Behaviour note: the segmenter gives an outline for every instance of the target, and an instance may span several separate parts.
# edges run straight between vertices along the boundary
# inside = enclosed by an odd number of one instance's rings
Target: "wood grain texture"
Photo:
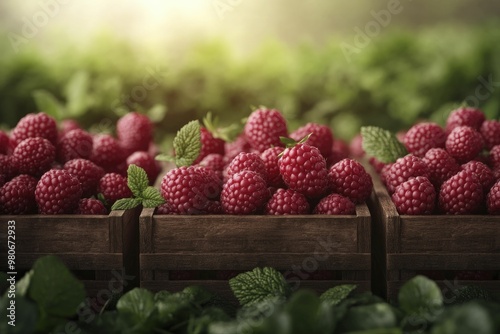
[[[94,270],[98,269],[103,270],[113,270],[111,269],[121,270],[123,265],[121,254],[89,253],[84,254],[57,254],[57,256],[70,270]],[[16,253],[16,268],[19,270],[26,270],[30,269],[36,260],[41,257],[48,255],[55,255],[52,253]],[[2,263],[0,266],[0,270],[6,270],[6,264]]]
[[[447,253],[443,254],[437,253],[427,253],[425,254],[419,253],[403,254],[388,254],[387,267],[389,269],[408,270],[500,270],[500,253],[496,254],[488,253],[470,253],[466,254],[460,253]]]

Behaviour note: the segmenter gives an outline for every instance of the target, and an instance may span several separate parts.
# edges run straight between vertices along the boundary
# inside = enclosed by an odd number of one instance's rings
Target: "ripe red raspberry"
[[[446,149],[451,156],[461,163],[467,162],[475,158],[482,151],[484,144],[481,134],[477,131],[470,127],[466,126],[459,126],[454,128],[447,138],[446,143]]]
[[[308,214],[310,211],[310,207],[308,202],[305,196],[293,190],[289,189],[284,189],[280,188],[273,194],[271,198],[267,203],[264,211],[266,215],[299,215]]]
[[[427,122],[417,124],[410,128],[406,133],[404,137],[404,144],[409,152],[419,157],[423,157],[428,150],[432,148],[444,148],[447,137],[445,131],[438,125],[434,123]]]
[[[62,138],[64,135],[72,130],[81,129],[81,128],[77,121],[71,119],[61,120],[60,125],[59,138]]]
[[[267,183],[268,176],[266,166],[264,162],[257,153],[248,153],[242,152],[235,157],[228,166],[226,170],[225,177],[229,178],[233,175],[242,171],[247,170],[253,171],[260,175]]]
[[[116,129],[117,135],[120,145],[124,151],[126,156],[131,154],[136,151],[147,151],[153,136],[153,125],[147,116],[134,112],[130,112],[118,120]]]
[[[488,213],[494,215],[500,215],[500,180],[493,185],[487,195],[487,205]]]
[[[429,173],[429,179],[435,187],[439,188],[446,180],[460,171],[460,165],[456,162],[454,158],[450,156],[446,150],[439,148],[431,149],[427,152],[422,160],[426,165],[428,169]]]
[[[128,186],[127,182],[127,178],[119,174],[115,173],[107,173],[99,180],[98,191],[100,193],[103,195],[108,205],[114,204],[117,200],[131,197],[132,193]]]
[[[225,153],[224,160],[226,164],[229,164],[239,153],[244,152],[250,152],[252,148],[251,147],[246,138],[244,135],[241,135],[237,137],[235,141],[231,142],[226,142],[225,145]]]
[[[57,128],[55,120],[51,117],[44,113],[39,113],[35,114],[29,114],[24,117],[19,121],[14,129],[11,134],[11,140],[14,148],[22,141],[28,138],[40,137],[48,140],[52,145],[56,145],[58,136]]]
[[[471,161],[461,166],[461,169],[470,171],[475,174],[478,178],[482,186],[485,193],[487,193],[491,187],[495,182],[495,177],[492,170],[487,166],[483,163],[478,161]]]
[[[93,138],[93,150],[90,159],[91,161],[100,166],[106,170],[110,170],[125,161],[126,157],[122,148],[116,139],[109,135],[105,134],[97,135]]]
[[[278,160],[279,169],[285,183],[289,188],[297,191],[310,198],[319,198],[327,191],[328,185],[328,171],[326,168],[326,161],[317,148],[306,144],[297,144],[295,147],[284,149],[283,156]]]
[[[75,213],[79,215],[107,215],[108,213],[107,209],[106,208],[103,204],[103,203],[96,199],[88,198],[82,198],[78,203],[78,208],[77,208]]]
[[[379,174],[382,182],[387,188],[387,179],[390,169],[394,163],[389,163],[382,167],[382,168]]]
[[[266,170],[268,181],[269,186],[277,188],[286,187],[282,177],[280,173],[278,162],[279,160],[279,155],[285,150],[281,147],[274,147],[268,149],[261,153],[260,157],[264,163]]]
[[[328,175],[331,187],[334,192],[349,198],[349,199],[355,203],[361,203],[367,200],[371,193],[373,188],[373,183],[371,177],[360,163],[352,159],[347,158],[337,163],[330,168]]]
[[[57,146],[57,161],[64,163],[70,160],[79,158],[88,159],[92,153],[93,143],[93,139],[91,135],[85,131],[80,129],[76,129],[68,132],[63,136],[60,139]]]
[[[348,198],[338,194],[331,194],[321,199],[315,208],[313,212],[315,214],[338,215],[355,215],[355,204]]]
[[[7,214],[17,215],[34,213],[36,212],[35,189],[38,181],[34,177],[22,174],[14,178],[0,187],[0,213]]]
[[[247,139],[252,148],[260,152],[262,152],[268,148],[274,146],[283,146],[279,138],[288,136],[286,121],[278,110],[274,109],[261,108],[254,111],[249,117],[245,125],[244,132]]]
[[[400,158],[393,164],[391,166],[385,174],[385,178],[386,184],[388,191],[392,194],[395,190],[398,185],[411,179],[420,176],[429,177],[429,172],[427,167],[425,163],[419,158],[411,154],[409,154],[404,157]]]
[[[500,145],[495,145],[490,151],[490,160],[491,166],[493,169],[497,169],[500,168]]]
[[[225,167],[224,156],[216,153],[212,153],[203,158],[198,165],[201,166],[209,168],[217,172],[221,172],[221,174]]]
[[[462,170],[442,184],[439,194],[439,207],[442,212],[446,214],[457,214],[461,215],[478,213],[481,209],[483,204],[483,190],[480,182],[476,175],[471,172],[466,170]]]
[[[44,214],[69,214],[74,212],[78,206],[79,199],[81,198],[82,191],[80,183],[77,178],[71,175],[68,171],[62,170],[50,170],[43,175],[36,186],[35,195],[39,213]]]
[[[126,162],[127,166],[134,164],[135,165],[145,170],[148,177],[149,182],[150,186],[154,184],[161,170],[160,166],[153,156],[151,156],[148,152],[142,151],[136,151],[131,155],[127,158]]]
[[[45,138],[36,137],[26,139],[19,143],[12,154],[12,161],[15,168],[20,174],[27,174],[35,176],[39,176],[51,168],[51,166],[55,159],[56,151],[54,146]]]
[[[155,214],[162,215],[171,215],[176,214],[170,203],[167,202],[161,205],[156,208]]]
[[[399,213],[403,215],[417,215],[432,214],[435,208],[436,200],[436,192],[434,187],[427,177],[420,177],[420,176],[401,183],[396,189],[392,197],[392,199]]]
[[[17,174],[14,162],[12,156],[4,155],[0,154],[0,174],[4,175],[6,179],[6,181],[11,179],[11,178]]]
[[[197,158],[194,163],[196,164],[200,162],[208,155],[214,153],[222,155],[226,154],[225,153],[225,144],[224,140],[218,138],[214,138],[211,132],[202,126],[200,136],[201,134],[201,149],[199,154]]]
[[[351,141],[350,145],[349,145],[351,157],[360,158],[364,156],[365,152],[362,146],[362,138],[361,134],[357,134]]]
[[[105,173],[103,169],[92,162],[88,160],[82,159],[74,159],[69,161],[64,164],[63,169],[67,171],[72,175],[78,179],[81,184],[82,188],[82,197],[90,197],[96,194],[98,187],[100,179],[104,176]]]
[[[8,153],[10,140],[8,135],[4,132],[0,130],[0,154],[6,154]]]
[[[194,170],[200,174],[205,178],[206,185],[207,187],[205,191],[207,191],[207,197],[213,200],[218,199],[221,190],[222,184],[222,179],[220,178],[218,173],[209,168],[201,166],[193,166]]]
[[[310,134],[311,134],[306,143],[311,146],[317,147],[325,158],[325,159],[329,157],[331,153],[334,140],[332,132],[330,128],[324,125],[319,124],[315,123],[308,123],[301,127],[290,134],[290,138],[298,141]]]
[[[231,176],[231,177],[224,185],[221,194],[221,202],[223,210],[227,214],[246,215],[251,214],[260,213],[268,200],[270,196],[270,194],[265,181],[260,175],[252,171],[245,170]]]
[[[467,107],[462,107],[451,112],[447,119],[446,126],[446,133],[450,133],[455,128],[459,126],[468,126],[478,131],[485,120],[485,116],[481,110],[475,108]]]
[[[494,120],[485,120],[482,124],[480,130],[480,132],[482,136],[485,143],[486,149],[490,149],[496,145],[500,145],[500,121]]]

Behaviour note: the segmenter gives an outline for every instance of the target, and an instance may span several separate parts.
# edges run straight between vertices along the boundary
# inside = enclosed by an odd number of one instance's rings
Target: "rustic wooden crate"
[[[500,217],[485,215],[420,215],[416,216],[406,215],[399,215],[385,187],[378,176],[372,171],[372,175],[374,182],[374,191],[368,203],[373,218],[372,233],[372,261],[373,289],[374,293],[392,300],[397,299],[397,293],[404,282],[418,273],[424,271],[448,271],[471,270],[500,271]],[[478,281],[457,281],[452,278],[437,281],[446,297],[453,298],[452,290],[461,286],[469,284],[481,285],[496,294],[500,294],[500,280]]]
[[[334,285],[351,283],[358,284],[360,290],[370,290],[370,214],[367,206],[363,204],[356,207],[356,216],[342,216],[307,215],[299,216],[243,216],[221,215],[190,216],[168,215],[155,215],[153,209],[144,209],[140,217],[140,249],[141,287],[157,291],[163,289],[175,291],[194,284],[203,285],[223,295],[232,296],[227,281],[221,280],[174,280],[169,277],[169,271],[186,270],[214,271],[225,270],[237,270],[246,271],[258,267],[270,266],[282,271],[291,270],[293,265],[301,267],[303,262],[310,265],[309,269],[337,271],[337,279],[324,281],[302,280],[291,280],[293,287],[310,288],[321,292]],[[321,248],[320,240],[329,240],[331,247],[329,252]],[[324,259],[317,262],[316,269],[309,257]]]
[[[139,271],[138,219],[141,208],[131,210],[121,211],[112,211],[108,216],[86,215],[24,215],[14,216],[6,215],[0,216],[0,223],[4,227],[0,229],[0,253],[3,260],[0,264],[0,271],[7,271],[7,222],[11,220],[15,221],[16,270],[19,278],[21,273],[29,270],[38,258],[45,255],[54,255],[61,259],[83,282],[90,298],[105,300],[111,290],[119,290],[121,286],[126,291],[139,285]],[[127,275],[126,282],[122,279]]]

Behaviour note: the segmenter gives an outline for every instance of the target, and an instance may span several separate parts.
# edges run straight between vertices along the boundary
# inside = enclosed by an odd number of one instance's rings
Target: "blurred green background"
[[[225,124],[237,122],[251,112],[251,106],[264,105],[280,109],[289,121],[291,130],[308,120],[330,125],[338,138],[351,139],[362,125],[376,125],[395,130],[406,128],[417,120],[430,119],[442,124],[450,110],[463,103],[482,108],[490,118],[500,118],[500,2],[465,0],[444,1],[390,0],[383,1],[281,0],[145,0],[141,1],[55,0],[24,1],[4,0],[0,3],[0,49],[0,123],[2,128],[12,128],[23,115],[39,110],[34,100],[64,118],[75,118],[86,127],[100,130],[110,127],[118,117],[129,110],[147,111],[157,123],[157,139],[167,138],[190,119],[201,118],[210,110]]]

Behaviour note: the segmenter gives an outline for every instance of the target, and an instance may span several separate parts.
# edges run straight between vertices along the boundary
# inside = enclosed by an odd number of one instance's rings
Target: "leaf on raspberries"
[[[149,185],[149,180],[146,172],[142,168],[133,164],[128,167],[127,174],[127,181],[129,189],[130,189],[135,197],[141,197],[143,192]]]
[[[342,285],[336,286],[327,290],[320,296],[320,300],[329,304],[333,306],[338,304],[343,300],[348,297],[351,293],[353,291],[357,288],[357,285],[353,285],[349,284],[350,285]]]
[[[126,210],[134,208],[142,204],[142,199],[138,198],[123,198],[125,199],[120,199],[115,202],[112,207],[112,210]]]
[[[281,142],[288,148],[294,147],[295,145],[304,143],[309,139],[312,134],[313,133],[310,133],[298,141],[288,137],[283,137],[281,136],[279,137]]]
[[[384,163],[391,163],[404,156],[408,153],[404,145],[391,132],[375,126],[361,127],[362,143],[363,148],[368,155],[375,158]]]
[[[161,205],[165,203],[164,199],[161,195],[158,189],[152,187],[148,187],[143,191],[142,196],[142,203],[143,207],[148,208],[154,208]]]
[[[219,125],[219,121],[218,117],[213,116],[211,112],[208,112],[204,118],[203,123],[205,127],[212,135],[215,138],[221,139],[227,142],[231,142],[235,140],[238,135],[242,132],[244,123],[234,123],[226,127],[222,127]]]
[[[38,110],[42,111],[58,120],[62,119],[65,113],[65,109],[63,105],[49,92],[45,90],[37,90],[33,92],[33,97]]]
[[[175,152],[175,162],[178,167],[189,166],[195,161],[199,154],[201,149],[201,138],[200,125],[199,121],[195,120],[190,122],[181,128],[174,139],[173,144]]]

